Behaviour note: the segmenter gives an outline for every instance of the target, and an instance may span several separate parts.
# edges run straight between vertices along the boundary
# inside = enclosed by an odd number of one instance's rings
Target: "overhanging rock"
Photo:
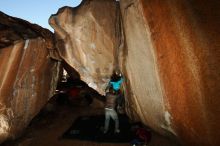
[[[85,0],[80,6],[76,8],[64,7],[60,9],[57,14],[51,16],[49,21],[51,26],[54,28],[57,41],[57,47],[59,51],[61,57],[70,65],[80,74],[82,80],[86,82],[89,86],[96,90],[100,93],[104,95],[104,91],[112,73],[114,60],[114,56],[113,52],[115,47],[114,45],[118,38],[115,37],[116,8],[115,1]]]

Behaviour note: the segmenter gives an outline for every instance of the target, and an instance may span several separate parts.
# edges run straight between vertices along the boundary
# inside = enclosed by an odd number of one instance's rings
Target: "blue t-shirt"
[[[123,79],[122,77],[119,81],[115,82],[110,81],[110,83],[115,91],[118,91],[120,88],[122,81],[123,83]]]

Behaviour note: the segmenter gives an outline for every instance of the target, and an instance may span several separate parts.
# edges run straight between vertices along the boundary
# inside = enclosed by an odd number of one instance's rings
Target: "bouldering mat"
[[[119,115],[120,133],[114,133],[114,121],[111,119],[110,121],[109,130],[105,135],[103,132],[104,122],[105,116],[103,115],[99,115],[95,116],[86,116],[78,117],[74,122],[70,128],[63,134],[62,138],[72,139],[85,140],[100,142],[111,143],[128,143],[132,141],[134,137],[134,133],[132,130],[132,125],[129,121],[129,118],[125,115]]]

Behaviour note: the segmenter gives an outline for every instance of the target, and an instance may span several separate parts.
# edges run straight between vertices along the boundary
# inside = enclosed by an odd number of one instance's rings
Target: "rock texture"
[[[113,68],[120,67],[125,77],[125,89],[127,112],[133,119],[138,119],[155,130],[166,135],[174,135],[180,140],[183,145],[211,145],[215,146],[220,145],[219,138],[220,134],[219,130],[220,98],[220,71],[218,67],[220,63],[220,54],[219,50],[220,42],[219,22],[220,14],[220,5],[218,1],[212,0],[207,2],[196,0],[170,0],[166,1],[160,0],[120,0],[120,6],[121,16],[118,12],[119,6],[114,0],[85,0],[78,8],[74,8],[65,7],[59,10],[57,14],[51,16],[50,23],[55,30],[58,48],[62,58],[78,72],[83,80],[96,90],[103,94]]]
[[[79,7],[75,8],[66,7],[59,9],[58,14],[52,15],[49,21],[50,25],[54,28],[57,41],[57,47],[62,58],[80,74],[82,80],[88,83],[88,85],[103,94],[106,84],[109,80],[109,77],[112,73],[114,61],[114,50],[117,39],[115,34],[116,32],[115,27],[117,19],[116,14],[116,8],[115,1],[111,0],[104,1],[96,0],[86,0]]]
[[[142,12],[141,5],[139,1],[121,1],[121,8],[124,31],[125,39],[125,48],[123,52],[124,57],[122,70],[126,77],[126,88],[127,110],[128,114],[135,119],[139,119],[146,124],[163,134],[168,134],[167,131],[173,132],[170,121],[169,117],[170,113],[167,110],[165,106],[163,87],[160,80],[159,73],[159,69],[157,63],[154,47],[152,42],[149,28],[147,27],[143,18]],[[166,115],[168,119],[164,119]]]
[[[0,13],[0,75],[0,143],[7,139],[15,138],[20,134],[29,123],[32,118],[37,114],[51,96],[52,96],[55,89],[58,76],[59,68],[59,62],[51,59],[50,56],[56,57],[57,55],[54,50],[53,34],[48,30],[44,29],[39,26],[31,24],[23,20],[16,18],[11,17],[4,14]]]
[[[181,141],[183,145],[211,145],[216,146],[220,144],[219,138],[220,134],[219,130],[220,114],[220,95],[219,91],[220,87],[220,69],[218,69],[220,62],[220,54],[219,50],[220,42],[220,31],[219,27],[220,21],[220,2],[212,0],[207,2],[203,1],[193,0],[188,1],[182,0],[171,0],[167,1],[159,0],[128,0],[130,1],[122,0],[120,2],[126,39],[127,53],[124,70],[127,71],[128,85],[130,91],[131,107],[131,111],[135,111],[142,121],[163,134],[163,129],[172,133]]]

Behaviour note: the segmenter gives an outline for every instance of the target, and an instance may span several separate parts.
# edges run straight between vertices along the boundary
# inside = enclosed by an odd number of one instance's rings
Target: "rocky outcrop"
[[[119,8],[118,4],[113,0],[104,1],[96,0],[85,0],[78,8],[74,8],[65,7],[59,10],[57,14],[51,16],[50,23],[55,30],[58,48],[62,58],[78,72],[83,80],[96,90],[103,94],[113,68],[120,67],[125,77],[125,89],[127,112],[133,119],[138,119],[155,130],[166,135],[174,135],[185,145],[220,145],[219,136],[220,136],[218,123],[220,122],[219,116],[220,112],[219,105],[220,71],[218,68],[220,62],[219,43],[220,34],[219,31],[220,4],[214,0],[203,2],[196,0],[187,1],[183,0],[171,0],[167,1],[159,0],[120,0],[120,6],[121,16],[118,12]]]
[[[177,1],[173,0],[166,1],[160,0],[137,0],[120,0],[123,21],[125,38],[127,49],[126,59],[124,63],[124,70],[127,74],[127,87],[129,87],[130,111],[136,113],[142,121],[162,133],[168,131],[175,135],[181,141],[183,145],[211,145],[216,146],[220,144],[219,138],[220,134],[219,129],[220,116],[219,99],[220,95],[219,91],[220,87],[220,71],[218,67],[220,63],[219,41],[220,37],[219,21],[220,13],[220,3],[214,0],[203,2],[196,0],[187,1],[181,0]]]
[[[48,30],[44,29],[39,26],[31,24],[30,23],[20,19],[11,17],[4,14],[0,12],[0,71],[1,69],[0,76],[0,143],[7,139],[15,138],[23,131],[30,121],[40,110],[51,96],[52,96],[55,89],[58,76],[59,68],[59,62],[54,60],[50,58],[50,53],[53,58],[57,56],[54,49],[53,34]]]
[[[85,0],[79,7],[75,8],[66,7],[59,9],[58,14],[52,15],[49,21],[50,25],[54,28],[57,41],[57,47],[62,58],[80,74],[82,80],[88,83],[89,86],[103,94],[106,84],[109,80],[109,77],[112,73],[114,61],[114,56],[113,52],[115,47],[115,42],[118,41],[115,34],[117,32],[115,29],[116,21],[116,8],[115,1]]]
[[[170,114],[167,110],[165,106],[163,87],[160,80],[159,73],[159,69],[157,63],[156,56],[149,28],[146,25],[142,13],[141,9],[141,5],[139,1],[121,1],[120,6],[121,6],[122,18],[124,30],[125,39],[124,58],[122,71],[126,76],[126,97],[128,106],[127,111],[130,116],[136,119],[139,119],[143,122],[161,133],[165,134],[169,133],[167,131],[173,132],[170,121]]]

